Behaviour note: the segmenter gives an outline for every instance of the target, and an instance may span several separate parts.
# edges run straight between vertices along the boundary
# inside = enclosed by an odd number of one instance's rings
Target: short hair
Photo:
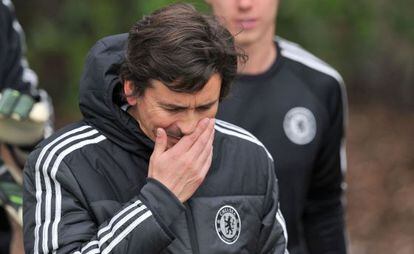
[[[193,93],[201,90],[213,74],[219,74],[222,81],[220,95],[220,100],[228,94],[232,82],[237,72],[237,65],[240,57],[244,62],[247,56],[236,49],[233,36],[215,17],[199,13],[192,5],[180,3],[171,5],[160,9],[145,17],[134,25],[129,33],[126,57],[120,69],[120,77],[123,82],[127,80],[131,81],[134,87],[132,96],[141,96],[151,84],[150,80],[159,80],[171,90],[176,92]]]

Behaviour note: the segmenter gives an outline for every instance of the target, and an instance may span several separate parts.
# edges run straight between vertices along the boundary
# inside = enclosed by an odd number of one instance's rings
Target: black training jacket
[[[147,177],[149,159],[153,149],[153,142],[142,133],[134,119],[120,108],[117,94],[121,86],[118,76],[119,65],[124,59],[127,34],[108,37],[98,42],[90,51],[81,81],[80,94],[80,107],[85,119],[63,129],[39,145],[29,158],[25,169],[24,190],[24,240],[26,253],[181,253],[286,253],[286,233],[283,218],[278,208],[278,188],[271,158],[258,140],[246,131],[218,120],[215,127],[214,153],[212,165],[203,183],[193,196],[183,204],[167,189],[161,183]]]
[[[346,113],[346,99],[344,83],[337,71],[298,45],[278,37],[275,42],[277,49],[277,59],[266,72],[256,75],[242,75],[238,77],[228,98],[220,105],[217,118],[233,123],[253,133],[267,148],[274,158],[277,176],[280,184],[280,206],[286,220],[289,242],[288,250],[292,254],[346,254],[344,211],[342,203],[346,159],[345,153],[344,125]]]

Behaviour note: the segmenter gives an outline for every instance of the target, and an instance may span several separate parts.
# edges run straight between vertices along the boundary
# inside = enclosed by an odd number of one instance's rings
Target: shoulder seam
[[[348,122],[348,112],[347,95],[344,81],[342,77],[337,70],[322,60],[303,48],[298,44],[289,41],[276,35],[275,39],[278,43],[280,47],[281,51],[281,55],[291,60],[302,64],[312,69],[329,76],[335,79],[338,83],[342,97],[344,120],[344,128],[345,130]]]
[[[285,57],[297,62],[301,63],[308,67],[325,74],[330,76],[337,80],[341,85],[345,85],[342,76],[331,66],[322,60],[303,48],[299,45],[295,43],[289,41],[280,37],[276,37],[276,41],[278,42],[281,49],[281,54]]]

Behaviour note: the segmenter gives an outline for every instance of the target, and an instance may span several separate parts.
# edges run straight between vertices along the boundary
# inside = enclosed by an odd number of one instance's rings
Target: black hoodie
[[[156,180],[147,177],[149,160],[154,144],[139,128],[137,121],[121,109],[116,94],[122,86],[118,77],[118,68],[124,57],[127,34],[104,38],[91,49],[81,81],[80,94],[80,107],[84,117],[82,121],[66,127],[44,142],[31,154],[25,169],[24,194],[24,225],[25,247],[27,253],[45,253],[57,251],[59,253],[213,253],[286,253],[286,234],[284,222],[278,207],[278,190],[271,157],[261,143],[246,131],[222,121],[217,121],[212,165],[203,183],[191,198],[183,204],[164,186]]]

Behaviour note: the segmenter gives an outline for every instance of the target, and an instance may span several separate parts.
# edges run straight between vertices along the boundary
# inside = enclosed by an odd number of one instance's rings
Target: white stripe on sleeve
[[[34,253],[37,254],[39,253],[39,231],[41,224],[41,215],[42,193],[41,184],[40,169],[40,165],[42,161],[44,156],[51,146],[55,144],[66,137],[92,127],[88,126],[83,126],[70,131],[65,133],[54,140],[43,148],[36,162],[35,169],[35,177],[36,201],[36,207],[35,218],[36,224],[34,232],[35,239],[34,246]]]
[[[43,236],[42,241],[42,249],[44,253],[49,253],[48,244],[49,225],[51,221],[51,215],[52,209],[51,205],[52,199],[52,189],[49,175],[48,171],[50,163],[58,150],[59,150],[70,143],[80,139],[86,138],[94,135],[99,132],[92,130],[85,133],[73,136],[65,140],[64,140],[53,148],[42,167],[42,171],[46,189],[45,200],[45,216],[42,235]],[[54,237],[52,233],[52,238]]]
[[[52,225],[52,246],[55,251],[58,247],[58,225],[61,219],[61,206],[62,198],[60,184],[56,179],[56,175],[60,164],[63,159],[70,153],[87,145],[94,144],[98,143],[106,139],[106,137],[102,135],[99,136],[92,139],[82,141],[73,145],[65,150],[59,155],[54,164],[51,171],[51,176],[55,184],[55,194],[56,198],[55,203],[55,219]]]

